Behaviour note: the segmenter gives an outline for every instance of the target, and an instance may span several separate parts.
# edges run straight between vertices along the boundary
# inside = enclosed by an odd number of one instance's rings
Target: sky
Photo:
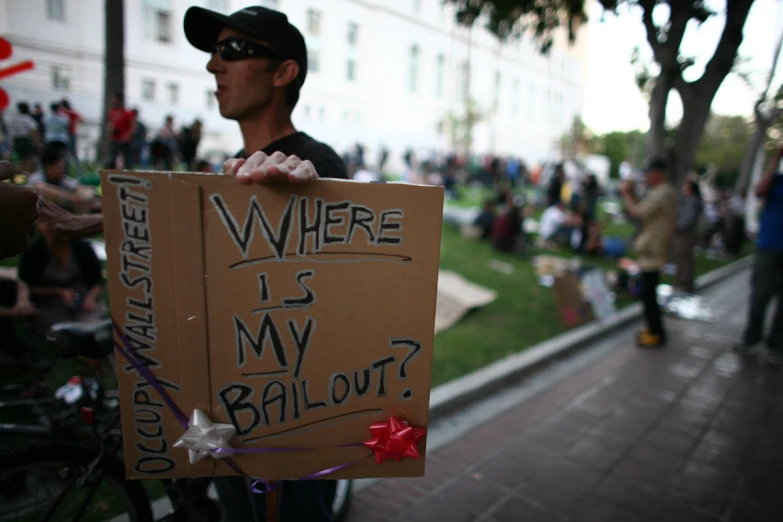
[[[594,132],[603,133],[611,131],[646,130],[649,126],[647,111],[648,104],[635,84],[634,73],[630,60],[634,48],[639,47],[642,54],[652,63],[652,56],[641,19],[641,9],[624,7],[617,15],[606,13],[594,2],[590,12],[588,50],[588,70],[585,89],[583,120]],[[751,116],[755,102],[763,89],[772,61],[774,45],[783,28],[783,0],[755,0],[744,29],[744,37],[738,53],[745,61],[738,66],[750,75],[753,88],[733,73],[727,76],[716,95],[712,107],[714,113]],[[685,80],[694,80],[701,75],[718,42],[725,20],[721,13],[725,8],[725,0],[707,1],[711,8],[719,13],[700,26],[693,22],[688,26],[681,48],[681,55],[696,58],[696,64],[685,72]],[[677,122],[682,114],[682,106],[676,91],[672,91],[667,109],[667,120]],[[659,24],[667,19],[666,7],[658,7],[653,17]],[[779,86],[783,80],[783,56],[772,86]]]

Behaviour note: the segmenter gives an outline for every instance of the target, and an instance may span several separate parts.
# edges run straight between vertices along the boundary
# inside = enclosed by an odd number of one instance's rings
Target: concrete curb
[[[625,326],[639,318],[642,312],[642,306],[638,303],[623,309],[604,323],[595,321],[569,331],[531,347],[519,353],[515,353],[468,374],[432,389],[430,396],[430,422],[494,393],[503,388],[510,383],[584,347],[596,339]],[[698,277],[696,281],[697,288],[701,290],[740,272],[752,264],[753,256],[749,256]]]

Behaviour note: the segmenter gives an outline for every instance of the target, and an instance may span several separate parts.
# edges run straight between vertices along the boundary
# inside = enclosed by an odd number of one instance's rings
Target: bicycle
[[[153,516],[148,495],[140,481],[126,481],[122,452],[122,436],[119,424],[119,404],[116,391],[105,391],[99,381],[88,379],[73,380],[59,389],[55,398],[40,397],[0,403],[0,408],[29,408],[37,420],[37,424],[0,424],[0,433],[39,436],[47,440],[28,443],[0,451],[0,521],[65,520],[96,522],[124,513],[130,522],[219,522],[221,517],[219,505],[209,494],[211,479],[181,479],[145,482],[149,484],[162,484],[172,507],[171,512],[156,520]],[[93,323],[63,323],[53,326],[49,338],[66,357],[80,356],[92,359],[113,359],[112,321],[107,320]],[[351,480],[336,481],[332,507],[334,522],[342,521],[347,516],[353,485]],[[50,491],[58,482],[63,484],[58,490]],[[6,387],[4,391],[9,392],[21,389]],[[36,482],[39,472],[44,478]]]

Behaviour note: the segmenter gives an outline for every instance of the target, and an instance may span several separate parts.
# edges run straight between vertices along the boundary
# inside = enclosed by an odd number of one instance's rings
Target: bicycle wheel
[[[128,522],[152,522],[152,515],[148,499],[140,483],[125,480],[123,464],[116,459],[102,460],[97,464],[100,451],[98,445],[63,441],[49,441],[22,445],[0,452],[0,521],[29,522],[46,520],[51,521],[72,521],[82,508],[86,510],[79,519],[83,522],[100,522],[124,513]],[[54,511],[47,519],[50,510]]]

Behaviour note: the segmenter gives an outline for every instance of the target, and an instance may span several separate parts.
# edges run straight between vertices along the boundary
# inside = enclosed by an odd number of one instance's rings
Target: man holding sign
[[[333,149],[294,128],[291,117],[307,72],[307,51],[303,36],[288,20],[285,14],[254,5],[227,16],[198,7],[191,7],[185,15],[184,28],[187,39],[194,47],[211,54],[206,68],[216,79],[216,96],[222,117],[238,121],[243,136],[244,148],[237,156],[224,162],[224,171],[244,184],[273,181],[304,182],[318,178],[348,178],[345,166]],[[331,521],[331,498],[334,494],[334,481],[283,482],[280,516],[282,520]],[[217,478],[216,483],[228,520],[264,520],[265,496],[250,493],[249,481],[243,477]]]
[[[307,73],[307,51],[303,36],[288,20],[285,14],[254,5],[227,16],[198,7],[191,7],[185,15],[184,27],[186,36],[193,46],[212,55],[206,69],[215,76],[217,89],[215,93],[222,117],[238,121],[244,140],[244,148],[236,158],[228,160],[224,167],[226,173],[237,176],[239,182],[248,183],[275,179],[300,182],[320,177],[347,178],[345,166],[339,156],[328,146],[295,129],[290,118]]]

